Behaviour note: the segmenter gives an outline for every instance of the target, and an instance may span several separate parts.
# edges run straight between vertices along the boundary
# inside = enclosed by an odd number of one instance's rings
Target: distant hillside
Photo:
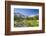
[[[30,15],[32,16],[27,16],[20,13],[14,13],[14,16],[17,20],[17,18],[20,19],[26,19],[24,18],[29,19],[35,19],[33,18],[39,19],[39,15],[32,15],[34,16]]]
[[[14,13],[14,16],[25,18],[29,16],[26,16],[20,13]]]

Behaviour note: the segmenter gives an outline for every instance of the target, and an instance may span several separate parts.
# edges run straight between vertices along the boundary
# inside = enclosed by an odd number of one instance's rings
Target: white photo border
[[[11,9],[10,7],[11,11],[11,26],[10,30],[13,31],[22,31],[33,30],[42,30],[42,7],[40,6],[28,6],[16,5],[11,5]],[[35,9],[39,9],[39,27],[14,27],[14,8],[25,8],[32,9],[30,8]]]

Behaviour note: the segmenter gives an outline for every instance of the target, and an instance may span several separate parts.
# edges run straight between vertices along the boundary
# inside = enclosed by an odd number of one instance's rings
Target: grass
[[[23,20],[17,20],[14,22],[14,26],[17,27],[37,27],[39,23],[39,20],[29,20],[25,19]],[[22,26],[19,26],[20,25]]]

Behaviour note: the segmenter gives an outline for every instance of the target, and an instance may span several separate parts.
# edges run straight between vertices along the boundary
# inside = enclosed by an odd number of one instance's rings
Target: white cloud
[[[33,17],[37,15],[31,15],[27,17]]]
[[[38,14],[34,15],[27,16],[29,17],[33,17],[37,15],[40,15]]]

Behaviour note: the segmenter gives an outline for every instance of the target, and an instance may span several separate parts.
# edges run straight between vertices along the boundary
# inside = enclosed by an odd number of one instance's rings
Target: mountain
[[[15,16],[23,18],[24,18],[28,17],[20,13],[14,13],[14,17]]]
[[[14,16],[20,18],[28,18],[26,17],[31,18],[37,17],[38,19],[39,15],[39,14],[28,16],[24,15],[20,13],[14,13]]]

